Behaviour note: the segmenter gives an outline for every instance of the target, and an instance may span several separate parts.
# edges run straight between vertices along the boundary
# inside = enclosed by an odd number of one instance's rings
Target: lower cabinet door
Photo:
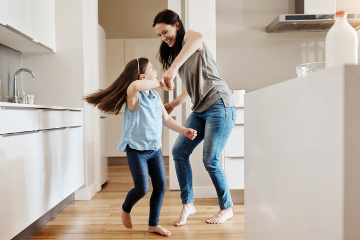
[[[84,183],[84,169],[83,146],[83,127],[75,127],[73,128],[69,128],[65,130],[66,138],[66,142],[64,150],[65,157],[62,163],[64,170],[65,168],[64,174],[62,179],[63,185],[62,193],[64,198],[68,196],[75,191],[81,187]]]
[[[224,150],[226,155],[226,157],[244,157],[244,125],[235,125],[231,133],[227,142]]]
[[[14,135],[9,135],[6,137],[0,136],[0,240],[11,239],[27,227],[41,216],[41,148],[40,135],[37,131],[33,133]]]
[[[44,214],[74,192],[84,184],[84,174],[83,151],[83,136],[82,127],[77,128],[55,129],[47,130],[42,133],[42,139],[44,146],[44,156],[42,160],[42,214]]]
[[[226,158],[225,156],[225,172],[227,176],[229,188],[232,189],[244,189],[244,158]]]
[[[42,214],[44,214],[58,204],[62,199],[62,174],[65,170],[62,164],[62,160],[65,155],[63,150],[65,146],[66,142],[65,133],[65,129],[54,129],[43,131],[41,134],[43,147],[42,168],[42,176],[41,180],[42,192]]]

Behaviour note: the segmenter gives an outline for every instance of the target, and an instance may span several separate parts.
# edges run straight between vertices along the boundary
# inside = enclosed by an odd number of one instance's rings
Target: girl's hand
[[[184,135],[190,139],[193,140],[197,135],[197,131],[189,128],[186,128],[184,131]]]
[[[170,114],[174,109],[174,108],[170,103],[166,103],[165,105],[164,103],[164,107],[168,114]]]
[[[161,79],[160,81],[159,79],[160,87],[160,88],[166,91],[170,91],[170,90],[167,86],[163,79]]]
[[[172,90],[175,88],[174,79],[176,77],[177,71],[170,67],[162,76],[162,78],[169,89]]]

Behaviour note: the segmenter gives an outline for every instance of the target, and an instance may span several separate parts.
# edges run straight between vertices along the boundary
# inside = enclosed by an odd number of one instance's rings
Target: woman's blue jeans
[[[135,187],[129,191],[123,204],[122,208],[125,212],[130,213],[133,206],[142,198],[146,195],[150,188],[149,176],[150,176],[153,188],[153,191],[150,199],[150,203],[149,226],[155,226],[159,225],[159,217],[164,195],[166,190],[166,171],[162,154],[160,150],[153,150],[141,151],[132,149],[127,146],[126,151],[128,164],[132,175]]]
[[[192,152],[199,143],[204,140],[203,151],[203,163],[215,187],[219,201],[220,208],[225,209],[230,208],[233,204],[228,185],[226,175],[220,163],[220,156],[224,148],[235,123],[236,117],[236,107],[225,107],[222,99],[220,98],[206,111],[198,113],[196,112],[192,112],[185,122],[184,127],[197,130],[197,136],[193,141],[183,135],[179,135],[172,149],[172,153],[175,164],[176,172],[181,192],[181,198],[183,204],[194,202],[193,188],[192,183],[192,171],[189,159],[189,157]]]

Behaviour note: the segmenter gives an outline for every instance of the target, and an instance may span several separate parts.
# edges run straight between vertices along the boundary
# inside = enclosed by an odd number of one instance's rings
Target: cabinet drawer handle
[[[30,131],[15,133],[3,134],[2,137],[8,137],[20,135],[30,134],[34,133],[38,133],[40,131],[36,130],[34,131]]]
[[[2,110],[38,110],[38,108],[28,107],[7,107],[3,106],[1,107],[0,108]]]
[[[68,111],[65,109],[40,109],[43,111]]]
[[[83,126],[70,126],[72,127],[68,127],[71,128],[78,128]]]
[[[42,130],[42,132],[48,132],[52,131],[63,130],[67,128],[63,127],[60,127],[62,128],[47,129]]]
[[[106,119],[108,117],[104,116],[101,116],[100,119]]]
[[[44,109],[46,108],[40,110],[45,111],[65,111],[63,112],[68,111],[77,112],[81,112],[81,110],[77,110],[65,109]]]

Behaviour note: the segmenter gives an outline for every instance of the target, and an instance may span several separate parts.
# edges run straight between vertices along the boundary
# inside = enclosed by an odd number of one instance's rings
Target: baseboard
[[[96,184],[94,183],[88,187],[82,187],[75,191],[75,200],[90,200],[97,192],[96,188]]]
[[[108,157],[108,164],[109,166],[118,165],[128,165],[127,158],[125,157]],[[169,163],[169,157],[167,156],[163,156],[165,165],[168,165]]]
[[[193,190],[194,194],[194,198],[218,198],[217,195],[215,188],[211,186],[212,187],[194,187]],[[244,204],[244,189],[230,189],[230,193],[234,204]]]
[[[14,240],[24,240],[28,239],[41,228],[57,215],[64,209],[74,201],[74,193],[70,195],[50,210],[41,217],[34,222],[21,232],[13,238],[11,239]]]
[[[108,164],[109,166],[118,165],[128,165],[127,161],[127,157],[126,156],[124,157],[108,157]]]
[[[244,189],[230,189],[231,196],[234,204],[244,204]]]

